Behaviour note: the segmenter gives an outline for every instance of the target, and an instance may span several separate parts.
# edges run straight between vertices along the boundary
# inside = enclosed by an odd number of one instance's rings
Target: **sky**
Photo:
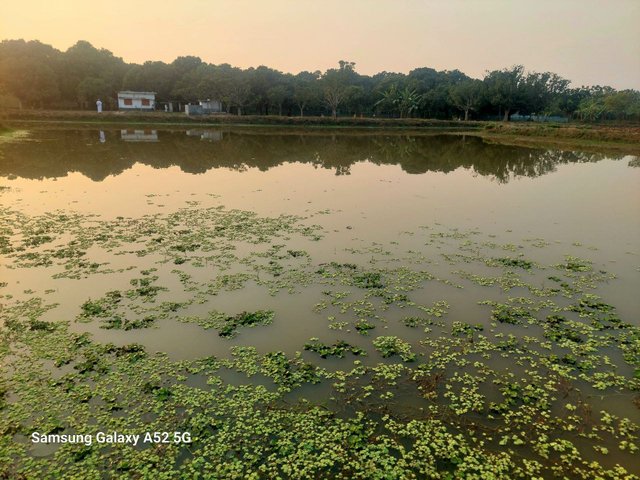
[[[195,55],[210,63],[227,63],[244,68],[265,65],[286,72],[324,70],[335,66],[340,59],[355,61],[358,73],[371,74],[383,71],[408,73],[412,69],[425,66],[441,70],[458,69],[473,77],[482,78],[486,71],[522,64],[530,71],[552,71],[572,80],[572,85],[609,85],[618,89],[631,88],[640,89],[640,0],[180,0],[112,0],[105,2],[78,0],[0,0],[0,39],[39,40],[63,51],[79,40],[86,40],[99,48],[106,48],[126,61],[140,63],[149,60],[173,61],[177,56]]]

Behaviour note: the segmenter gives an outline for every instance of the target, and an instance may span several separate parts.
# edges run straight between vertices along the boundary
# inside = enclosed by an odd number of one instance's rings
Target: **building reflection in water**
[[[214,141],[219,141],[223,139],[223,132],[220,130],[203,130],[191,129],[186,131],[187,136],[199,136],[203,140]]]
[[[158,135],[157,130],[130,130],[121,130],[121,139],[127,142],[158,142]]]

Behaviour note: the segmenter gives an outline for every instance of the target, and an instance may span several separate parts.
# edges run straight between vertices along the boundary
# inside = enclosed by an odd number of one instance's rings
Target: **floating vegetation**
[[[374,339],[373,344],[375,348],[379,351],[383,358],[387,358],[396,355],[400,356],[403,361],[410,362],[414,361],[416,359],[416,355],[411,350],[411,346],[406,342],[395,336],[381,336]]]
[[[130,280],[130,285],[136,287],[123,292],[116,290],[107,292],[103,297],[96,300],[87,300],[81,306],[81,313],[76,317],[77,321],[86,322],[98,319],[102,322],[101,327],[107,329],[116,329],[129,330],[149,327],[154,324],[157,319],[167,318],[170,314],[187,305],[175,302],[167,302],[157,303],[156,298],[159,293],[169,289],[153,284],[159,279],[158,275],[150,276],[151,271],[143,271],[144,277]]]
[[[515,325],[522,323],[524,321],[532,321],[533,319],[532,315],[527,307],[497,303],[497,302],[486,301],[480,303],[490,305],[494,307],[491,314],[491,319],[501,323],[505,323]]]
[[[533,263],[529,261],[519,258],[497,258],[492,260],[496,261],[495,262],[506,267],[514,267],[529,270],[533,267]]]
[[[568,270],[575,272],[588,272],[592,270],[591,262],[590,261],[567,255],[565,263],[556,265],[557,268]]]
[[[361,319],[363,320],[358,321],[354,326],[356,330],[360,333],[364,335],[367,335],[369,331],[375,328],[375,325],[374,325],[370,323],[365,319]]]
[[[234,337],[237,333],[238,328],[247,326],[252,327],[258,325],[267,325],[271,324],[275,315],[274,311],[268,310],[260,310],[253,312],[243,312],[230,316],[214,310],[210,312],[205,318],[197,317],[180,317],[179,321],[196,323],[206,329],[212,328],[217,329],[220,337],[230,338]]]
[[[547,253],[554,263],[544,266],[534,254],[524,259],[521,244],[496,242],[478,232],[432,226],[405,235],[425,245],[403,250],[400,242],[345,248],[336,261],[314,259],[308,243],[322,240],[324,230],[292,215],[268,218],[241,211],[192,205],[174,213],[110,220],[59,211],[31,218],[1,206],[0,247],[7,269],[36,268],[43,287],[3,282],[0,316],[0,478],[99,478],[109,471],[116,477],[183,478],[636,478],[640,431],[636,420],[640,387],[640,331],[597,289],[616,278],[591,259]],[[158,320],[194,323],[200,335],[210,335],[212,356],[174,361],[165,353],[145,349],[145,338],[129,330],[158,326]],[[340,330],[340,339],[321,342],[319,333],[294,352],[285,343],[272,348],[290,302],[296,302],[299,329]],[[132,434],[158,431],[190,433],[169,443],[105,444],[94,441],[99,431]],[[41,445],[29,440],[34,433],[90,435],[94,442]],[[101,290],[72,302],[58,291],[93,280],[100,286],[106,274],[111,281]],[[261,347],[242,344],[241,328],[271,325],[277,316],[276,325],[262,329]],[[108,340],[82,332],[85,321],[124,332],[102,332]],[[533,238],[537,252],[553,244]],[[264,296],[273,301],[271,310],[259,304]]]
[[[330,356],[334,356],[342,359],[347,351],[357,356],[360,355],[366,355],[366,353],[363,349],[354,346],[342,340],[335,342],[331,345],[324,344],[317,338],[311,338],[309,342],[304,345],[304,350],[312,351],[319,354],[322,358],[326,358]]]
[[[261,325],[268,325],[273,321],[274,313],[273,311],[258,311],[254,312],[243,312],[233,316],[225,317],[223,320],[224,323],[222,327],[218,329],[220,337],[230,337],[235,336],[238,327]]]

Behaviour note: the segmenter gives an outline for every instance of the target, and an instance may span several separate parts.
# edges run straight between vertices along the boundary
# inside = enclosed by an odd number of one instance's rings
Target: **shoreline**
[[[640,125],[613,125],[570,123],[563,124],[545,123],[506,123],[494,121],[458,121],[423,119],[404,119],[340,117],[336,119],[328,117],[303,117],[212,115],[189,117],[182,113],[146,112],[105,112],[61,111],[32,111],[7,112],[3,119],[4,132],[15,128],[36,127],[43,126],[114,127],[123,126],[168,128],[229,128],[261,130],[271,133],[280,128],[283,134],[301,131],[318,134],[329,131],[333,134],[360,134],[431,135],[437,134],[477,136],[488,142],[533,148],[550,147],[566,150],[577,149],[614,152],[640,155]]]

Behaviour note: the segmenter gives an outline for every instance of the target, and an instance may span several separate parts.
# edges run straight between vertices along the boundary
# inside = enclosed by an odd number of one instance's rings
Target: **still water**
[[[31,246],[33,257],[11,252],[0,267],[4,303],[41,296],[58,305],[43,314],[44,321],[69,321],[72,332],[88,332],[98,341],[124,345],[134,342],[179,361],[211,356],[228,357],[232,346],[252,345],[261,353],[277,350],[292,356],[314,337],[328,343],[344,340],[370,354],[361,360],[366,366],[388,361],[370,341],[379,335],[402,337],[424,359],[430,358],[439,329],[474,328],[502,336],[549,338],[549,332],[533,321],[530,328],[493,321],[486,302],[527,302],[518,299],[554,286],[557,270],[571,271],[571,262],[591,271],[583,289],[612,305],[622,321],[638,327],[640,308],[640,164],[637,157],[490,144],[471,136],[386,134],[266,129],[199,130],[81,129],[32,129],[25,136],[0,143],[0,179],[5,241]],[[129,309],[130,316],[157,315],[145,328],[104,328],[103,318],[82,319],[83,306],[116,290],[124,292],[141,279],[145,274],[158,289]],[[233,313],[270,310],[275,316],[271,325],[239,328],[236,336],[224,337],[204,322],[211,311]],[[617,388],[615,403],[583,381],[580,386],[596,408],[606,402],[613,411],[637,421],[640,416],[629,391]],[[81,255],[99,266],[90,271],[69,261],[45,260],[67,258],[60,248],[85,241],[97,229],[102,239],[87,241]],[[254,230],[262,227],[245,216],[248,211],[260,218],[295,218],[287,229],[269,226],[272,235]],[[611,348],[602,350],[625,378],[635,375],[633,361],[623,361],[621,351]],[[433,328],[407,328],[411,318],[424,314],[437,319]],[[124,238],[128,227],[139,233],[111,248],[105,239],[114,231]],[[509,360],[492,359],[492,369],[519,371]],[[144,308],[163,302],[185,302],[169,312]],[[45,232],[55,248],[34,245],[33,237]],[[178,247],[165,241],[178,228],[184,240]],[[341,359],[320,360],[329,371],[341,368]],[[495,277],[496,264],[513,267],[502,276]],[[558,308],[570,305],[568,289]],[[28,264],[39,254],[43,264]],[[304,358],[319,360],[309,350]],[[64,224],[72,216],[77,226]]]
[[[583,152],[525,148],[486,143],[478,138],[440,135],[416,136],[312,132],[300,133],[241,130],[54,130],[32,130],[25,140],[0,144],[0,178],[3,186],[12,188],[3,194],[3,204],[32,216],[60,209],[111,218],[170,212],[197,201],[203,207],[214,205],[252,211],[269,217],[284,214],[310,216],[328,231],[320,248],[325,256],[317,261],[331,261],[336,253],[354,245],[392,242],[420,226],[440,224],[448,228],[479,231],[499,241],[518,243],[525,239],[540,238],[556,245],[548,255],[570,252],[572,244],[580,244],[584,253],[621,278],[607,293],[631,321],[636,321],[640,306],[634,295],[640,262],[640,170],[637,157]]]

